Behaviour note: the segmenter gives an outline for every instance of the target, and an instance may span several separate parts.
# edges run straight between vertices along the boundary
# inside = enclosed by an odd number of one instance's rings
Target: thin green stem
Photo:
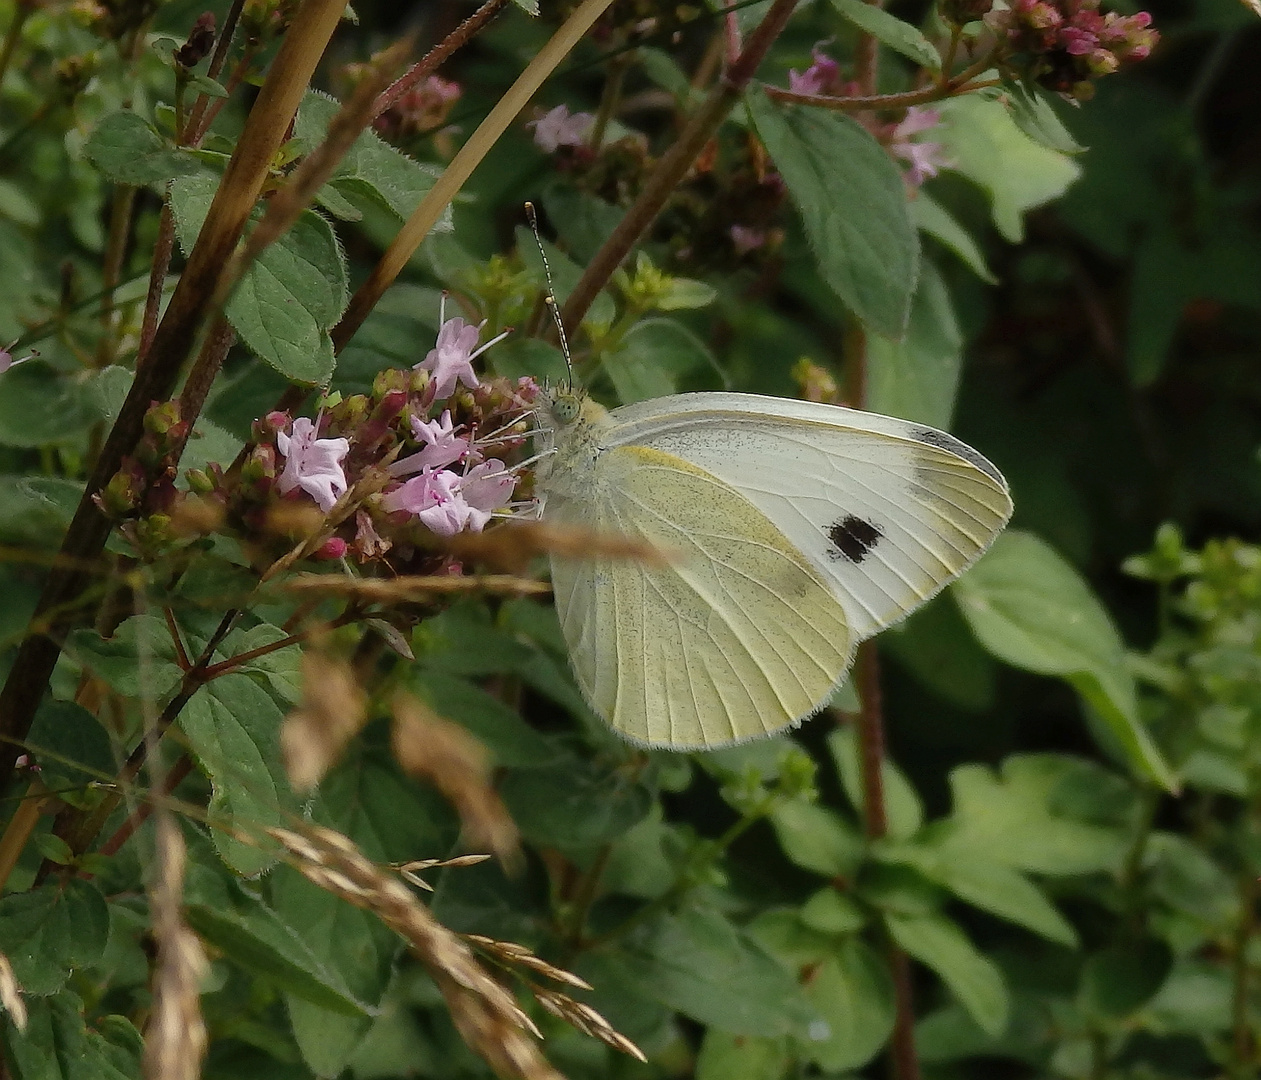
[[[6,33],[3,44],[0,48],[0,85],[1,85],[20,39],[22,28],[35,7],[33,3],[19,1],[16,6],[13,19]]]

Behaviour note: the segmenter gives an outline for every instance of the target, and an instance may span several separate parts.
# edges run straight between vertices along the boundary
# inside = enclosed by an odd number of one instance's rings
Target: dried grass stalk
[[[491,784],[489,760],[484,747],[462,727],[443,718],[410,694],[399,693],[393,701],[394,720],[392,742],[395,758],[407,773],[430,782],[456,807],[469,839],[475,846],[489,848],[505,863],[519,856],[518,834],[515,824]]]
[[[310,649],[302,655],[302,701],[285,719],[280,731],[280,741],[287,772],[294,789],[301,792],[312,789],[338,759],[351,739],[362,729],[367,717],[367,695],[360,686],[352,668],[342,659]]]
[[[644,540],[614,532],[593,530],[538,521],[520,521],[479,534],[458,534],[449,541],[449,550],[460,559],[487,565],[499,571],[518,574],[524,571],[532,559],[540,555],[551,554],[576,559],[608,558],[632,560],[661,566],[671,561],[672,553]]]
[[[600,1041],[645,1063],[648,1059],[635,1043],[617,1031],[597,1010],[562,993],[531,985],[532,992],[543,1008],[585,1034]]]
[[[285,590],[309,595],[346,597],[374,603],[398,603],[417,600],[428,600],[437,595],[472,592],[513,595],[545,594],[551,591],[548,584],[531,579],[500,575],[454,576],[443,575],[423,576],[402,576],[390,579],[357,579],[342,575],[303,573],[293,576],[278,587]]]
[[[20,993],[20,988],[9,960],[4,954],[0,952],[0,1005],[9,1015],[18,1031],[25,1031],[28,1017],[26,1008]]]
[[[208,965],[200,941],[184,923],[181,914],[182,887],[186,852],[182,835],[169,811],[158,815],[156,831],[156,877],[150,889],[153,932],[157,945],[157,960],[153,980],[153,1006],[145,1031],[143,1074],[146,1080],[197,1080],[207,1045],[207,1035],[200,1009],[200,983]]]
[[[462,1038],[502,1077],[512,1080],[564,1080],[545,1060],[530,1036],[538,1031],[516,1003],[511,993],[481,967],[466,942],[436,921],[405,884],[368,860],[346,836],[328,829],[312,826],[300,833],[284,829],[268,830],[295,858],[295,867],[316,885],[378,916],[384,923],[407,940],[440,989]]]

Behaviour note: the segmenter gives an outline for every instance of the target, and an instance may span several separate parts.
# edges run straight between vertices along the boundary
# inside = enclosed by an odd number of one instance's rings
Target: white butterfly
[[[551,559],[556,605],[578,683],[593,710],[625,737],[642,745],[682,749],[712,748],[772,734],[817,713],[846,678],[857,643],[904,617],[961,574],[985,551],[1011,516],[1012,504],[1005,479],[987,459],[949,434],[898,419],[822,404],[732,393],[685,393],[607,411],[584,395],[563,390],[549,395],[540,407],[540,432],[555,452],[540,465],[539,484],[546,521],[641,538],[674,556],[663,564],[604,557]]]

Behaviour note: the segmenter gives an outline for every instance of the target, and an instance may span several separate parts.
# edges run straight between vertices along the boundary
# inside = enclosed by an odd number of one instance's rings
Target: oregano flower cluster
[[[521,469],[509,463],[519,460],[529,435],[528,415],[538,390],[533,380],[478,379],[471,362],[504,335],[479,345],[481,327],[458,317],[443,319],[434,348],[413,368],[380,371],[369,395],[327,396],[315,418],[274,410],[253,424],[252,443],[238,460],[187,471],[188,491],[177,488],[175,462],[190,433],[176,402],[155,403],[146,419],[146,439],[97,501],[144,556],[155,557],[191,532],[232,535],[260,566],[292,548],[296,534],[331,526],[331,534],[314,556],[369,563],[389,555],[391,566],[433,571],[444,558],[439,541],[462,531],[481,532],[496,514],[511,514]]]

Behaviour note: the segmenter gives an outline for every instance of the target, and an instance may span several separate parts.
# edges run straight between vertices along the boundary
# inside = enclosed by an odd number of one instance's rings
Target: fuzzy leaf
[[[1139,717],[1133,679],[1126,667],[1123,643],[1106,610],[1077,572],[1046,543],[1033,534],[1010,530],[998,538],[990,552],[954,586],[953,593],[964,616],[985,648],[993,655],[1019,668],[1068,680],[1105,723],[1108,732],[1134,771],[1172,790],[1177,783]]]
[[[941,70],[941,58],[938,52],[921,32],[911,24],[897,18],[876,5],[862,0],[832,0],[833,7],[846,19],[890,48],[930,71],[937,72]]]
[[[204,167],[190,154],[173,146],[153,127],[133,112],[120,111],[106,115],[93,130],[83,147],[83,154],[113,182],[138,186],[161,182],[192,173],[202,172]]]
[[[823,278],[857,316],[873,330],[895,339],[901,336],[906,327],[918,273],[919,253],[917,234],[910,218],[902,175],[885,150],[855,120],[819,110],[777,106],[758,90],[748,96],[749,111],[760,137],[783,176],[800,214]]]

